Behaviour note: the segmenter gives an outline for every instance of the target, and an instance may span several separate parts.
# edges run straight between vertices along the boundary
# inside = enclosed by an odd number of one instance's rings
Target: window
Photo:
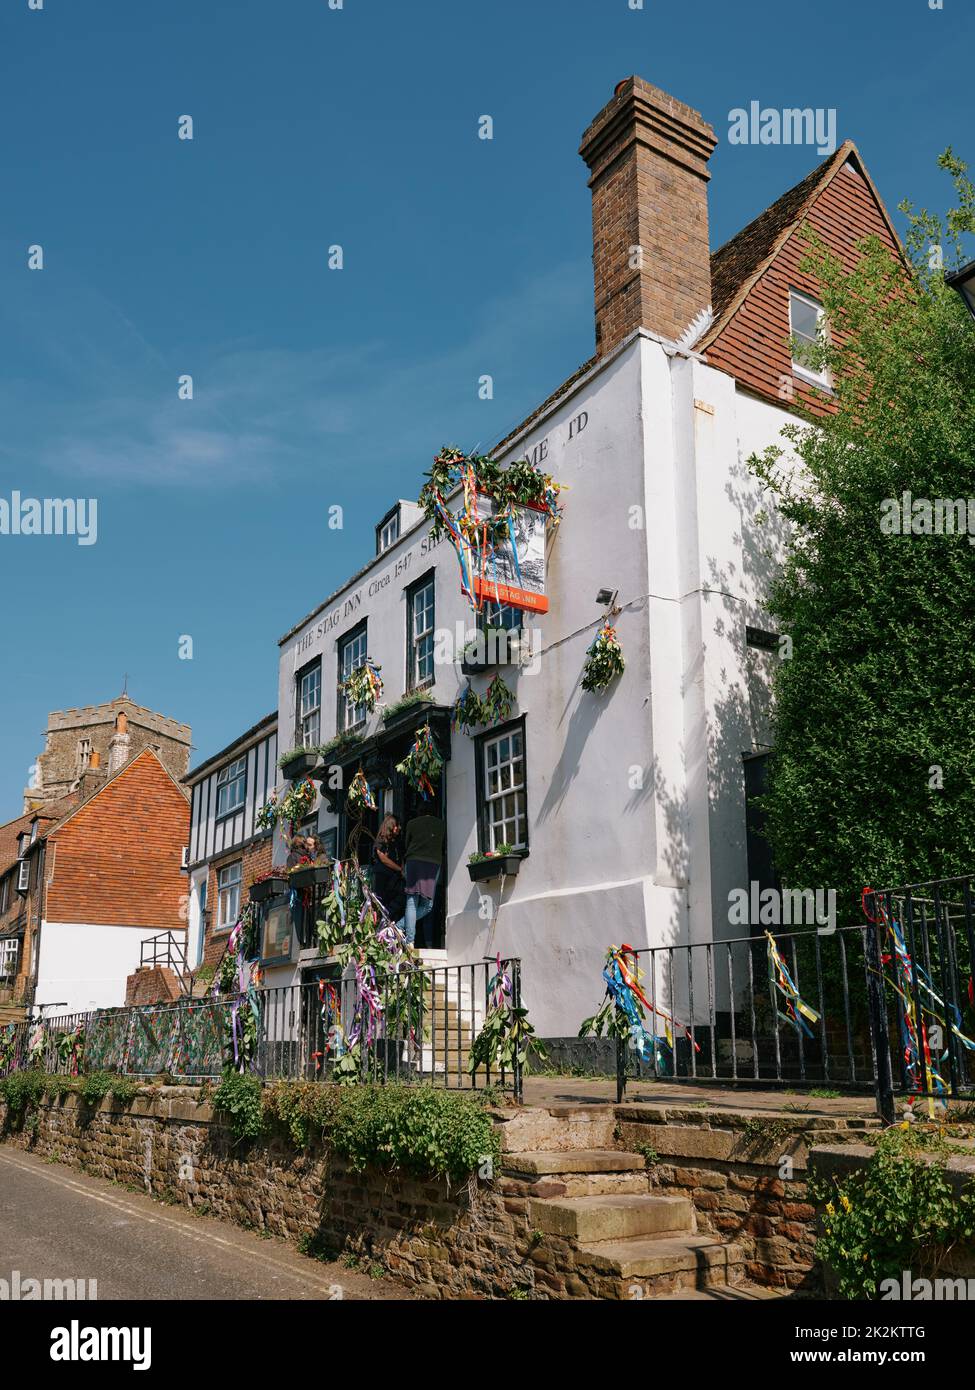
[[[16,974],[19,951],[19,943],[17,938],[13,937],[0,939],[0,979],[8,980],[13,978]]]
[[[337,827],[331,827],[321,832],[320,838],[323,850],[333,861],[337,856],[338,852],[338,834]]]
[[[434,649],[435,599],[434,576],[430,574],[408,591],[408,689],[419,689],[434,682]]]
[[[246,786],[246,756],[235,761],[217,773],[217,802],[216,815],[218,819],[230,814],[244,805]]]
[[[365,663],[367,655],[367,628],[365,624],[341,640],[339,646],[339,713],[338,724],[340,730],[348,730],[366,722],[366,708],[362,705],[354,706],[348,700],[341,685],[353,672]]]
[[[19,862],[18,868],[17,892],[28,892],[30,881],[30,861],[23,857]]]
[[[790,331],[795,343],[802,349],[818,349],[826,333],[825,314],[822,306],[816,301],[792,289],[790,293]],[[806,379],[826,387],[832,385],[827,369],[819,370],[809,362],[798,361],[794,358],[792,364],[794,372]]]
[[[481,739],[479,774],[481,798],[481,850],[494,850],[505,843],[524,848],[528,842],[527,806],[523,723],[509,727],[504,733]]]
[[[87,738],[83,738],[78,741],[77,754],[77,770],[79,775],[83,774],[89,766],[91,758],[91,740]]]
[[[399,537],[399,511],[398,506],[393,514],[383,521],[377,529],[378,537],[377,554],[381,554],[391,546]]]
[[[321,704],[321,665],[320,661],[298,674],[298,715],[296,733],[296,745],[305,748],[314,748],[320,744]]]
[[[521,631],[523,619],[523,610],[508,604],[486,602],[483,611],[483,626],[504,630],[516,635]]]
[[[29,844],[33,844],[37,837],[39,827],[39,823],[35,820],[32,824],[29,840]]]
[[[238,861],[221,868],[218,872],[218,915],[217,930],[230,930],[235,924],[239,915],[241,890],[242,862]]]
[[[5,875],[0,881],[0,915],[6,912],[9,905],[10,889],[10,875]]]

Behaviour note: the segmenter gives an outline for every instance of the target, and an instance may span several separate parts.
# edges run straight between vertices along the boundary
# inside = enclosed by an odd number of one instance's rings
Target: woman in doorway
[[[390,814],[385,816],[377,833],[372,852],[373,880],[373,890],[392,921],[396,922],[402,917],[405,909],[404,870],[402,860],[402,844],[401,827],[396,817]]]

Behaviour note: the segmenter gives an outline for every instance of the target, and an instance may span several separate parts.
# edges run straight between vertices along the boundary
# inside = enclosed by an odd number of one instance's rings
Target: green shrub
[[[259,1078],[251,1074],[227,1071],[213,1095],[212,1102],[214,1109],[227,1115],[230,1129],[236,1143],[253,1140],[259,1137],[264,1129],[262,1094],[262,1085]]]
[[[0,1081],[0,1096],[7,1104],[12,1116],[22,1116],[28,1108],[37,1108],[44,1096],[48,1078],[42,1070],[27,1070],[12,1073]]]
[[[904,1270],[917,1277],[935,1273],[951,1246],[975,1237],[975,1195],[968,1189],[958,1196],[949,1182],[943,1167],[951,1148],[938,1136],[909,1128],[885,1130],[869,1163],[841,1181],[836,1178],[813,1180],[809,1186],[815,1200],[825,1205],[822,1237],[817,1241],[816,1256],[835,1273],[840,1297],[848,1299],[876,1299],[883,1279],[901,1279]],[[931,1153],[932,1161],[925,1161],[925,1152]]]

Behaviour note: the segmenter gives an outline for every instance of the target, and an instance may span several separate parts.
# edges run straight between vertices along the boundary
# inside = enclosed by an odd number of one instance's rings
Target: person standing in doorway
[[[402,919],[405,911],[404,868],[402,860],[402,839],[400,826],[396,816],[391,814],[384,817],[373,846],[373,885],[375,893],[392,921]]]
[[[428,919],[433,908],[434,899],[441,868],[445,835],[445,827],[442,818],[429,814],[421,814],[407,822],[405,846],[405,883],[406,903],[404,916],[397,925],[403,930],[410,945],[429,946],[429,922],[421,934],[423,939],[417,944],[417,924]]]

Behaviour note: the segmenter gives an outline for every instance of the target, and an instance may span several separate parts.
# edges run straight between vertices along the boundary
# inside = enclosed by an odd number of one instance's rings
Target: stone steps
[[[658,1298],[686,1291],[697,1292],[717,1287],[732,1288],[745,1274],[745,1256],[740,1247],[722,1242],[710,1236],[687,1233],[654,1239],[639,1238],[580,1243],[575,1256],[577,1265],[591,1268],[604,1275],[607,1281],[605,1296],[623,1299]]]
[[[576,1197],[618,1194],[648,1194],[649,1186],[643,1156],[612,1150],[579,1150],[563,1152],[534,1152],[507,1155],[503,1170],[508,1180],[507,1189],[518,1195],[542,1198],[555,1197]]]
[[[551,1234],[573,1239],[584,1244],[627,1241],[640,1237],[656,1237],[695,1232],[694,1205],[686,1198],[623,1193],[617,1194],[556,1198],[532,1198],[529,1207],[529,1218],[533,1228]]]

